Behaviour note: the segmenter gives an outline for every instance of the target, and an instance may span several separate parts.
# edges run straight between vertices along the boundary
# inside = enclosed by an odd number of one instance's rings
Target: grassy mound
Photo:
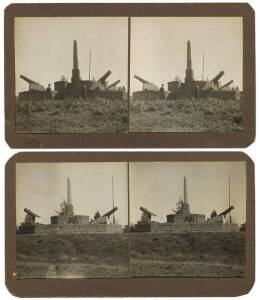
[[[18,278],[70,277],[95,278],[127,277],[129,264],[128,259],[128,235],[120,234],[90,234],[88,235],[80,234],[74,235],[17,235],[17,274]]]
[[[227,100],[211,98],[206,99],[202,98],[197,99],[193,98],[188,98],[186,99],[170,100],[132,101],[130,108],[130,130],[138,132],[138,131],[165,132],[201,132],[205,131],[216,132],[225,132],[242,131],[242,112],[240,108],[240,101],[231,99]]]
[[[160,234],[150,233],[110,234],[47,235],[17,235],[17,275],[18,279],[27,278],[118,278],[139,277],[245,277],[245,263],[246,257],[245,236],[244,232],[232,233],[182,233],[176,234],[164,233]]]
[[[127,129],[127,101],[123,100],[99,99],[94,99],[90,98],[85,100],[72,99],[66,100],[53,100],[31,101],[21,101],[17,100],[16,105],[16,131],[19,133],[98,133],[121,132],[125,132]]]
[[[131,275],[134,277],[244,277],[245,255],[245,233],[233,233],[197,233],[161,234],[137,233],[131,234]]]

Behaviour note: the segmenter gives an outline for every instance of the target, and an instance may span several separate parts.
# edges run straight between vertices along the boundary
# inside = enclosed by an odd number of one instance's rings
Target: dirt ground
[[[127,109],[128,105],[126,100],[111,100],[101,98],[103,99],[88,99],[53,100],[31,101],[16,101],[16,132],[19,133],[103,133],[126,132],[128,125],[128,113]]]
[[[131,233],[131,239],[130,243],[131,251],[131,276],[134,277],[245,277],[245,233],[237,233],[192,233],[166,234],[138,233]]]
[[[128,234],[77,234],[75,235],[17,235],[17,279],[30,278],[128,278],[129,273]]]
[[[163,100],[143,101],[131,101],[130,110],[130,131],[133,132],[226,132],[243,131],[243,122],[242,113],[239,100],[226,100],[209,98],[207,99],[194,99]]]

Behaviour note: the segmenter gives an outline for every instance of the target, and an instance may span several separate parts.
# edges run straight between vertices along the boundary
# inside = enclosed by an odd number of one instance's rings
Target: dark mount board
[[[12,4],[5,9],[5,134],[8,145],[13,148],[130,148],[134,147],[139,148],[161,148],[174,147],[178,148],[191,147],[226,147],[230,148],[239,147],[246,147],[254,141],[255,135],[255,18],[253,9],[247,3],[213,3],[207,4],[192,3],[188,4]],[[243,131],[226,133],[202,132],[138,132],[116,133],[40,133],[16,133],[15,122],[16,118],[15,95],[15,66],[14,31],[14,17],[83,17],[110,16],[132,17],[149,16],[168,17],[172,16],[195,17],[233,17],[243,17],[243,99],[245,99],[243,106]],[[130,83],[129,74],[131,38],[129,34],[128,53],[128,88]]]
[[[177,152],[173,153],[161,152],[141,152],[137,153],[123,152],[108,152],[102,153],[94,152],[90,153],[78,152],[54,152],[50,153],[42,152],[31,153],[19,153],[12,157],[6,164],[5,183],[6,196],[5,197],[5,231],[6,239],[5,243],[6,265],[6,285],[10,292],[15,295],[21,297],[94,297],[113,296],[122,297],[153,296],[161,297],[184,296],[238,296],[248,293],[254,284],[255,272],[255,224],[254,165],[250,158],[241,152],[189,152],[183,153]],[[30,279],[16,280],[13,272],[16,268],[16,194],[15,190],[16,184],[16,163],[87,162],[155,162],[161,162],[224,162],[241,161],[246,162],[246,256],[245,277],[241,278],[148,278],[114,279]]]

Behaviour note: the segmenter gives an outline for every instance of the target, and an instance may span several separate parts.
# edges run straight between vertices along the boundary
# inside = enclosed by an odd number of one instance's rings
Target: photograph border
[[[7,162],[5,172],[5,261],[6,283],[7,288],[13,295],[21,297],[117,297],[133,297],[142,296],[163,297],[190,296],[194,297],[201,296],[240,296],[248,293],[254,284],[255,276],[255,196],[254,163],[247,155],[241,152],[127,152],[48,152],[23,152],[15,155]],[[60,162],[145,162],[159,161],[164,162],[221,161],[246,161],[246,224],[247,228],[246,235],[246,276],[242,278],[143,278],[119,279],[28,279],[19,280],[15,279],[16,261],[16,182],[15,169],[16,163],[45,162],[51,163]]]
[[[255,14],[253,9],[248,3],[190,3],[182,4],[178,3],[146,4],[71,4],[11,4],[5,10],[4,48],[5,54],[5,135],[8,145],[12,148],[129,148],[133,147],[140,148],[168,148],[172,147],[181,148],[199,147],[206,148],[210,147],[223,148],[246,147],[253,143],[255,136],[255,33]],[[15,63],[14,40],[14,17],[82,17],[84,16],[131,17],[145,16],[164,17],[190,17],[195,16],[204,17],[230,17],[239,16],[243,17],[243,97],[246,101],[243,106],[243,132],[238,132],[221,133],[213,132],[137,132],[117,133],[35,133],[16,133],[15,124],[16,113],[15,106]],[[129,35],[128,40],[128,109],[130,94],[130,46],[131,42],[130,31],[130,24],[128,24]]]

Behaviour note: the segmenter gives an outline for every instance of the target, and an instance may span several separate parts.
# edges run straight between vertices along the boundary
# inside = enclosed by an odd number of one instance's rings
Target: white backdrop
[[[0,42],[1,47],[0,48],[1,53],[0,58],[0,99],[1,103],[0,112],[0,172],[0,190],[1,188],[0,207],[1,213],[0,218],[1,222],[0,235],[0,299],[14,299],[15,297],[9,293],[5,286],[5,273],[4,266],[5,262],[4,253],[4,245],[5,241],[4,230],[4,222],[5,218],[4,213],[4,170],[5,164],[9,158],[13,156],[16,153],[25,150],[14,149],[10,149],[5,141],[4,124],[4,45],[4,9],[12,2],[4,0],[0,0],[1,13],[0,18],[0,33],[1,37]],[[246,149],[235,149],[237,151],[242,151],[249,155],[256,165],[256,182],[259,182],[260,176],[259,166],[260,162],[259,123],[257,121],[257,135],[255,143],[250,146]],[[260,1],[256,0],[252,1],[239,1],[242,2],[249,2],[251,6],[255,9],[256,17],[256,53],[260,52],[259,40],[260,20]],[[255,299],[260,297],[259,268],[259,260],[256,256],[256,282],[253,288],[249,294],[243,297],[243,299]],[[216,151],[216,149],[160,149],[155,150],[149,149],[145,149],[145,151]],[[260,232],[260,223],[259,218],[256,221],[256,253],[260,252],[259,230]],[[260,190],[260,186],[256,184],[256,216],[259,215],[259,207],[257,200]],[[58,3],[75,2],[77,1],[61,1],[57,0],[53,1],[44,0],[44,1],[39,0],[34,2],[52,3],[53,2]],[[259,57],[257,55],[256,60],[257,72],[260,66]],[[259,90],[259,83],[257,86],[256,102],[258,102]],[[32,2],[30,1],[24,1],[16,0],[13,2],[17,3]],[[42,150],[45,151],[69,151],[65,149],[53,150]],[[160,2],[158,1],[146,1],[144,0],[140,1],[136,0],[133,2]],[[234,150],[234,149],[217,149],[219,151],[223,151]],[[217,2],[215,1],[206,1],[200,0],[197,2]],[[85,151],[81,149],[73,149],[73,151]],[[110,2],[112,1],[91,1],[94,2]],[[259,110],[257,104],[257,116],[259,116]],[[144,151],[140,149],[130,150],[133,151]],[[182,0],[183,3],[190,2],[194,2]],[[164,0],[163,2],[176,2],[174,1],[168,1]],[[127,1],[114,1],[111,2],[125,2]],[[118,149],[122,151],[128,151],[125,149]],[[228,1],[229,2],[238,2],[237,0],[233,1]],[[87,2],[82,0],[76,2]],[[107,151],[113,151],[115,150],[107,149]],[[31,151],[29,148],[25,151]],[[42,151],[40,150],[32,150],[35,151]],[[226,1],[219,1],[222,2],[228,2]],[[96,151],[95,149],[90,151]]]

